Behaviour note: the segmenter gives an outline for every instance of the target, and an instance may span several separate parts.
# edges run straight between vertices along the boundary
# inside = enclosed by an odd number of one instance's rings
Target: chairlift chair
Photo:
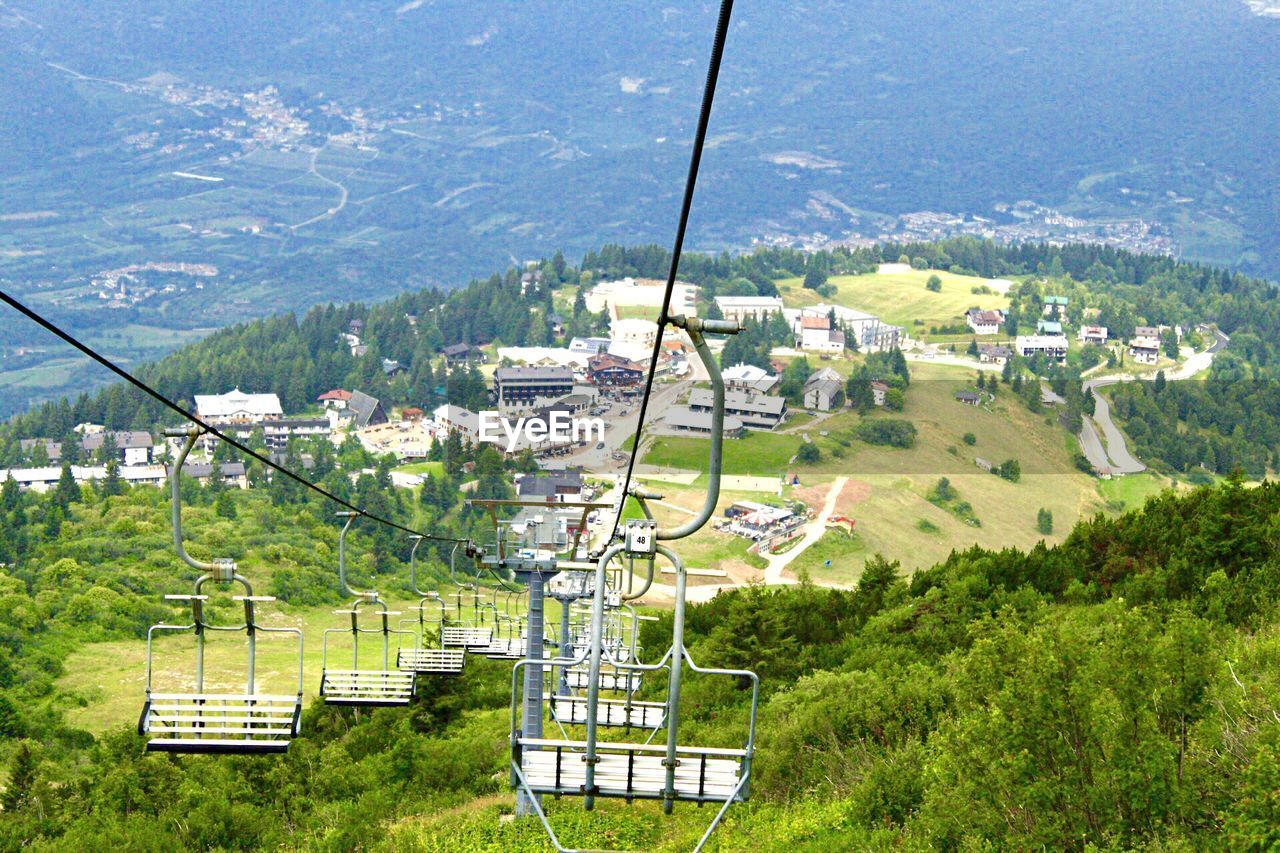
[[[410,557],[410,581],[413,591],[420,596],[419,604],[413,608],[418,614],[418,628],[415,634],[415,645],[411,648],[398,648],[397,667],[402,670],[411,671],[419,674],[452,676],[461,674],[464,668],[466,655],[465,649],[452,649],[443,647],[443,636],[440,648],[430,648],[426,646],[427,623],[434,620],[442,633],[446,619],[446,605],[436,592],[419,590],[416,575],[416,552],[424,538],[416,534]],[[439,619],[427,620],[428,611],[439,613]]]
[[[415,672],[391,668],[389,664],[390,635],[412,633],[390,628],[390,617],[397,614],[389,610],[375,591],[354,591],[347,585],[345,573],[345,537],[357,514],[352,512],[340,512],[339,516],[347,519],[339,537],[339,577],[341,591],[354,598],[351,607],[335,611],[338,615],[350,616],[350,627],[325,629],[322,647],[322,675],[320,694],[327,704],[339,706],[371,707],[408,705],[415,695]],[[330,669],[327,657],[329,636],[348,632],[352,635],[352,665],[350,669]],[[380,669],[361,668],[359,657],[360,634],[382,634],[382,665]],[[363,628],[359,622],[360,608],[364,604],[377,605],[380,628]]]
[[[302,704],[303,634],[297,628],[270,628],[256,623],[256,604],[274,601],[272,597],[254,595],[250,582],[238,573],[235,563],[229,560],[198,561],[187,555],[182,540],[180,493],[180,477],[185,460],[203,430],[195,427],[185,430],[166,430],[166,436],[186,438],[170,474],[173,539],[179,558],[201,572],[190,595],[165,595],[166,600],[190,603],[193,621],[185,625],[158,624],[148,628],[146,698],[137,727],[139,735],[146,738],[146,751],[194,754],[275,754],[286,752],[292,739],[299,734]],[[154,636],[162,631],[194,632],[196,643],[195,692],[157,692],[153,690]],[[205,688],[205,639],[208,631],[244,632],[247,639],[246,687],[242,693],[208,692]],[[297,692],[292,695],[258,694],[255,681],[256,643],[258,633],[288,634],[297,638]],[[244,621],[238,625],[214,625],[206,618],[205,607],[210,597],[202,591],[206,583],[212,582],[219,585],[241,584],[246,594],[231,598],[243,605]]]

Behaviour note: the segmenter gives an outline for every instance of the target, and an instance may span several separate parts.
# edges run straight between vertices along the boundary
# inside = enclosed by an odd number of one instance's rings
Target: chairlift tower
[[[586,534],[588,517],[594,509],[612,508],[612,504],[584,501],[558,502],[547,500],[518,500],[473,500],[469,504],[487,509],[495,532],[493,552],[477,554],[477,563],[491,570],[501,581],[505,572],[525,586],[529,597],[523,658],[527,665],[523,674],[522,705],[525,737],[542,738],[542,718],[545,647],[545,580],[558,573],[559,561],[576,557],[580,543],[590,539]],[[539,535],[546,525],[528,524],[523,532],[517,532],[508,521],[498,516],[501,508],[521,508],[550,510],[565,509],[582,510],[575,533],[570,541],[566,534],[562,541],[554,525],[550,535]],[[535,814],[539,808],[527,792],[519,790],[516,807],[517,817]]]

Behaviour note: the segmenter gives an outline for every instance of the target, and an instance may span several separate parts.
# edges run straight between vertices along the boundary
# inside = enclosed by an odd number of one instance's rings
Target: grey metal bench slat
[[[597,723],[607,726],[653,729],[661,726],[666,717],[667,709],[665,702],[628,702],[618,699],[599,699],[597,707]],[[548,697],[553,717],[563,724],[585,725],[588,719],[588,703],[586,697],[552,695]]]
[[[374,705],[408,705],[414,695],[414,674],[410,672],[373,670],[326,670],[323,674],[320,694],[328,704],[338,705],[347,704]]]
[[[665,746],[659,745],[600,743],[597,747],[597,761],[594,782],[600,795],[630,798],[661,798],[666,785]],[[741,763],[746,751],[683,747],[676,751],[679,762],[674,775],[674,791],[676,799],[701,802],[725,800],[732,796],[741,778]],[[521,768],[534,793],[563,794],[581,794],[586,779],[585,742],[519,739]]]
[[[431,674],[459,674],[464,670],[466,653],[461,649],[401,649],[397,659],[397,665],[402,669]]]
[[[640,689],[642,682],[642,674],[638,672],[618,672],[601,670],[599,678],[599,689],[632,692]],[[566,673],[566,682],[568,686],[577,689],[587,689],[589,685],[589,670],[580,668],[569,668]]]
[[[146,743],[148,751],[170,752],[192,754],[239,754],[254,753],[261,754],[286,752],[291,742],[287,739],[262,740],[234,739],[196,739],[170,738],[153,738]]]
[[[295,734],[300,710],[300,696],[229,694],[151,694],[139,724],[139,733],[148,737],[147,750],[192,753],[284,752]]]
[[[493,630],[486,628],[451,628],[447,627],[442,630],[442,645],[469,648],[485,647],[491,644],[493,639]]]

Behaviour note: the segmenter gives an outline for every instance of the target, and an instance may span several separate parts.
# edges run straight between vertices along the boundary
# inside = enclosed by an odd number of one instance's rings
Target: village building
[[[845,337],[841,330],[833,329],[829,315],[806,315],[800,317],[799,333],[796,342],[798,348],[806,351],[830,354],[838,354],[843,352],[845,347]]]
[[[352,392],[352,396],[347,408],[353,413],[353,425],[358,429],[387,423],[389,418],[384,408],[378,399],[357,390]]]
[[[842,407],[845,401],[844,382],[841,376],[831,368],[823,368],[813,373],[806,381],[804,387],[804,405],[808,409],[826,412]]]
[[[251,394],[243,392],[236,388],[230,392],[219,395],[195,395],[196,413],[199,418],[206,423],[214,425],[253,422],[282,418],[284,414],[278,395],[274,393]]]
[[[500,409],[507,411],[529,410],[567,396],[574,391],[574,371],[564,367],[501,367],[494,372],[493,386],[494,396]]]
[[[709,410],[693,410],[687,407],[677,406],[666,411],[662,418],[666,427],[675,432],[709,436],[712,432],[712,416]],[[745,434],[745,428],[743,423],[737,416],[725,415],[722,431],[724,436],[730,438],[738,438]]]
[[[771,392],[780,384],[780,377],[754,365],[738,363],[722,371],[722,378],[727,389],[741,391],[749,393],[759,393],[766,394]]]
[[[446,363],[452,366],[474,362],[483,362],[485,358],[483,350],[479,347],[468,343],[457,343],[442,347],[440,351],[445,359]]]
[[[625,307],[639,307],[661,309],[666,292],[665,282],[651,279],[637,279],[629,278],[599,283],[583,295],[587,310],[596,313],[608,310],[612,316],[619,316],[619,309]],[[671,314],[681,314],[694,317],[698,311],[696,301],[698,286],[677,280],[673,287],[669,309]]]
[[[1035,335],[1033,336],[1017,336],[1015,340],[1015,351],[1024,358],[1031,358],[1038,354],[1054,360],[1060,361],[1065,359],[1068,348],[1068,341],[1064,335]]]
[[[346,410],[352,396],[351,392],[341,389],[333,389],[322,394],[317,398],[317,402],[321,403],[325,409]]]
[[[450,404],[445,404],[436,408],[433,413],[433,420],[437,440],[442,440],[455,432],[464,443],[474,445],[479,444],[480,437],[479,418],[477,414],[463,407]]]
[[[588,367],[590,381],[601,388],[634,387],[643,381],[646,368],[638,363],[609,354],[601,354],[589,358]]]
[[[972,391],[960,391],[954,395],[956,400],[967,405],[978,406],[981,401],[981,395]]]
[[[983,363],[989,363],[1003,365],[1014,355],[1013,349],[1005,345],[985,344],[979,344],[978,348],[979,352],[979,361]]]
[[[1053,295],[1044,297],[1042,312],[1043,316],[1056,319],[1060,319],[1065,315],[1069,300],[1066,296]]]
[[[1096,325],[1083,325],[1078,332],[1078,339],[1085,344],[1105,345],[1108,339],[1108,328]]]
[[[880,407],[885,406],[887,393],[891,387],[882,381],[874,380],[870,383],[872,392],[874,405]]]
[[[1160,342],[1158,337],[1152,336],[1135,336],[1130,340],[1129,353],[1133,361],[1143,364],[1153,365],[1158,362],[1160,353]]]
[[[739,419],[744,427],[755,429],[772,430],[784,420],[787,411],[785,398],[780,396],[751,394],[740,392],[725,392],[725,413]],[[694,412],[711,412],[714,398],[712,390],[707,388],[694,388],[689,395],[688,406]]]
[[[517,494],[520,498],[545,499],[566,502],[581,501],[584,488],[584,483],[581,469],[576,467],[552,471],[541,470],[523,475],[517,484]]]
[[[1037,321],[1037,335],[1052,335],[1056,336],[1064,334],[1063,327],[1061,323],[1055,320],[1049,320],[1041,319]]]
[[[569,343],[568,350],[572,353],[590,356],[600,354],[608,351],[611,341],[608,337],[575,337]]]
[[[999,333],[999,328],[1003,323],[1005,318],[1002,311],[996,310],[983,310],[971,307],[966,313],[965,317],[968,325],[977,335],[993,335]]]
[[[755,296],[717,296],[715,302],[724,319],[745,324],[749,320],[763,322],[773,315],[783,313],[783,300],[779,297]]]

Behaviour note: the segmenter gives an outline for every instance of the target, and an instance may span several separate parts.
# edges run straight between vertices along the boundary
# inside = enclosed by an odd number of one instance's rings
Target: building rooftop
[[[225,394],[217,395],[194,395],[198,415],[203,418],[210,417],[225,417],[239,415],[248,415],[262,417],[284,415],[277,393],[244,393],[237,388]]]
[[[763,394],[749,394],[733,391],[727,391],[725,397],[726,410],[730,410],[780,416],[785,408],[786,402],[783,397]],[[711,408],[713,401],[713,391],[705,388],[696,388],[690,393],[689,404],[690,408]]]

